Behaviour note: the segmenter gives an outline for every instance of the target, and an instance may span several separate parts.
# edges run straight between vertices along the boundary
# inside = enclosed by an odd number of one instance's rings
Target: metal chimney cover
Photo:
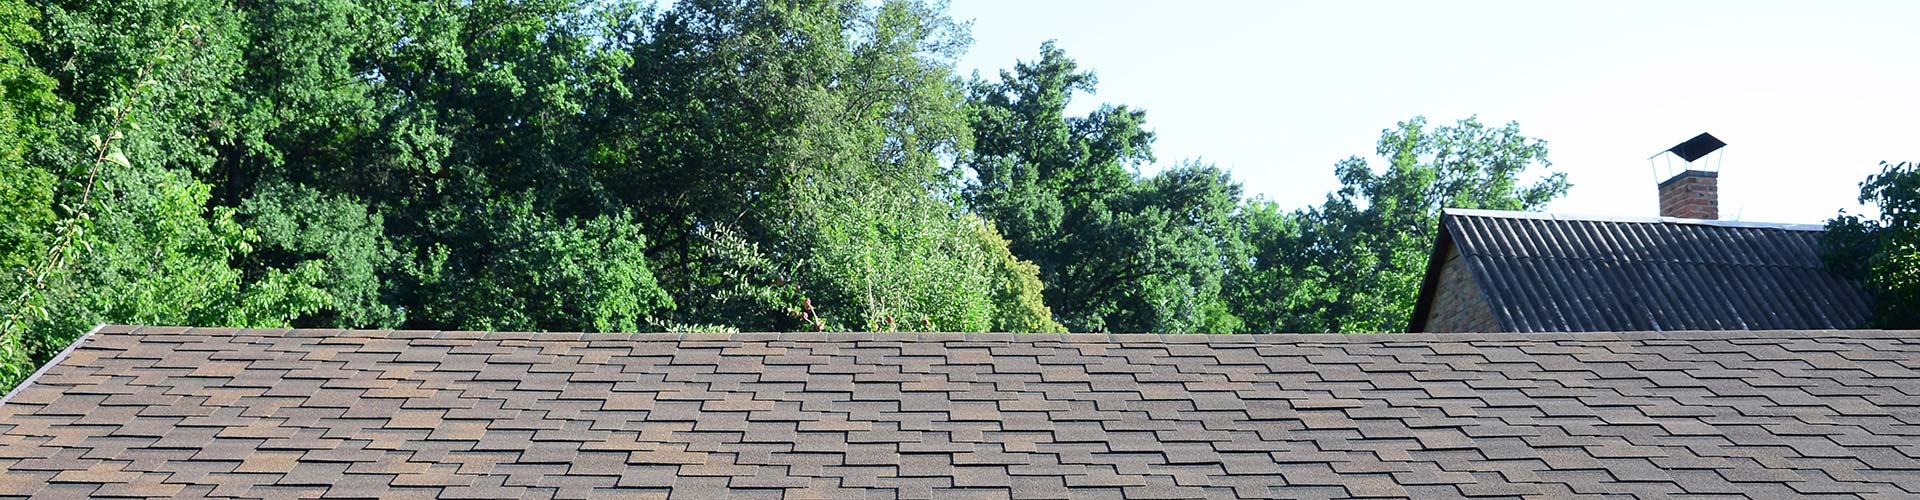
[[[1673,153],[1689,163],[1694,161],[1724,147],[1727,144],[1708,133],[1702,133],[1695,137],[1666,150]]]

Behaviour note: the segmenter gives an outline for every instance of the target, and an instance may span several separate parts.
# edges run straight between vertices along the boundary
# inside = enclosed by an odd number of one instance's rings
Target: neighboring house
[[[1822,226],[1666,218],[1588,217],[1506,211],[1448,210],[1445,214],[1408,332],[1529,332],[1844,329],[1864,327],[1870,315],[1868,298],[1859,286],[1828,271],[1819,255]]]
[[[1859,286],[1828,271],[1820,255],[1823,226],[1712,220],[1717,216],[1716,173],[1689,170],[1661,184],[1661,217],[1590,217],[1540,213],[1451,209],[1445,210],[1408,332],[1532,332],[1851,329],[1865,326],[1871,314],[1867,296]]]
[[[1920,494],[1919,333],[1870,331],[1353,335],[539,334],[391,331],[189,329],[108,326],[90,333],[0,403],[0,497],[183,496],[382,498],[1156,499],[1165,498],[1913,498]]]

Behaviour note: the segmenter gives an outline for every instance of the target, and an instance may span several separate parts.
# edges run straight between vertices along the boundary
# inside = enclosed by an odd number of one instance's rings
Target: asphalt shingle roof
[[[1433,296],[1440,248],[1450,245],[1463,256],[1503,331],[1528,332],[1831,329],[1859,328],[1866,324],[1871,309],[1862,289],[1827,270],[1819,254],[1822,226],[1663,218],[1607,218],[1524,212],[1451,209],[1445,212],[1435,258],[1409,331],[1423,331],[1428,300]]]
[[[105,327],[88,336],[0,405],[0,496],[492,497],[765,498],[1474,498],[1619,496],[1891,498],[1920,496],[1920,332],[1840,331],[1577,334],[1248,335],[1241,336],[800,334],[636,335]]]

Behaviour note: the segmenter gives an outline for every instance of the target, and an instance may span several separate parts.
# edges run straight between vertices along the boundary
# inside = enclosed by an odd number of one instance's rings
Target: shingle
[[[1756,332],[1645,334],[1351,336],[1266,335],[1245,337],[1089,336],[855,335],[637,336],[321,331],[105,330],[0,407],[0,494],[237,496],[448,497],[925,498],[1058,498],[1467,497],[1624,495],[1905,496],[1915,493],[1920,447],[1902,444],[1920,434],[1920,390],[1911,390],[1920,338],[1910,332]]]
[[[275,452],[256,450],[247,454],[240,464],[232,471],[239,473],[274,473],[283,474],[289,472],[299,465],[302,452]]]

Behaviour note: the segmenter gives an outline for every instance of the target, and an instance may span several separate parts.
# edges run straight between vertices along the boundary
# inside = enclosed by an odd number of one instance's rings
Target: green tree
[[[911,198],[850,195],[835,197],[835,204],[822,207],[819,217],[807,219],[798,235],[810,240],[812,257],[797,267],[791,276],[815,305],[811,317],[830,330],[879,331],[936,331],[981,332],[1003,327],[1015,331],[1058,331],[1057,323],[1032,317],[1046,311],[1034,309],[1040,293],[1031,265],[1022,266],[990,238],[998,238],[976,217],[956,213],[952,206],[916,202]]]
[[[1,313],[20,320],[0,382],[16,380],[97,321],[206,325],[615,330],[751,328],[1056,331],[1035,265],[1015,257],[993,226],[967,211],[956,159],[972,150],[965,85],[951,70],[970,38],[935,2],[686,0],[663,10],[631,2],[368,0],[218,3],[188,1],[0,0],[0,255],[7,291],[29,298]]]
[[[1054,320],[1052,311],[1044,302],[1044,285],[1038,275],[1037,266],[1012,254],[1009,242],[996,231],[989,222],[982,220],[971,225],[972,241],[985,256],[987,267],[984,271],[993,282],[990,286],[994,313],[988,331],[999,332],[1021,332],[1066,333],[1065,327]]]
[[[446,3],[396,0],[377,2],[323,2],[312,6],[259,5],[250,13],[259,33],[248,57],[260,60],[260,82],[245,90],[262,129],[260,147],[224,158],[216,176],[236,193],[235,200],[293,196],[326,201],[325,211],[270,209],[263,202],[254,224],[273,227],[276,242],[299,242],[299,259],[272,251],[251,260],[253,269],[283,269],[306,262],[329,262],[327,288],[334,303],[304,323],[343,326],[399,324],[417,328],[645,330],[649,316],[668,306],[642,254],[646,235],[620,207],[600,198],[581,170],[592,121],[585,108],[605,93],[620,93],[618,69],[628,55],[601,42],[612,30],[617,12],[579,1]]]
[[[46,147],[54,134],[52,128],[67,117],[68,107],[53,94],[55,82],[31,62],[25,51],[27,47],[40,41],[39,32],[29,23],[39,18],[38,9],[18,0],[0,0],[0,272],[14,273],[36,264],[37,250],[46,247],[42,232],[55,221],[53,197],[54,173],[44,165],[28,161],[33,149]]]
[[[1868,218],[1843,212],[1828,222],[1823,244],[1828,265],[1839,274],[1863,284],[1873,300],[1874,313],[1873,326],[1892,329],[1920,328],[1920,163],[1906,162],[1899,163],[1881,162],[1882,171],[1861,182],[1860,203],[1873,203],[1879,210],[1879,218]]]
[[[432,247],[411,273],[417,293],[409,302],[419,323],[491,330],[553,331],[640,331],[649,327],[655,314],[673,307],[672,299],[658,285],[645,258],[645,241],[640,229],[624,216],[601,216],[576,223],[537,210],[532,196],[524,195],[470,206],[447,207],[434,213],[431,220],[443,229]]]
[[[1550,170],[1546,142],[1522,135],[1516,123],[1491,128],[1470,117],[1450,126],[1429,127],[1425,118],[1417,117],[1384,131],[1375,152],[1387,162],[1378,170],[1358,156],[1340,162],[1334,169],[1343,186],[1328,196],[1323,204],[1283,215],[1269,206],[1249,210],[1241,223],[1253,257],[1233,279],[1236,314],[1263,322],[1252,325],[1258,330],[1348,332],[1386,332],[1401,329],[1411,314],[1442,208],[1537,210],[1569,189],[1564,173],[1545,173],[1528,182],[1529,170]],[[1278,311],[1267,303],[1279,301]]]
[[[1309,249],[1304,247],[1301,212],[1283,210],[1276,202],[1264,199],[1253,199],[1245,202],[1233,217],[1233,226],[1239,237],[1239,251],[1229,263],[1229,273],[1223,285],[1223,296],[1231,312],[1243,322],[1243,330],[1259,332],[1293,332],[1316,331],[1302,327],[1296,317],[1305,315],[1295,308],[1314,302],[1314,296],[1326,292],[1321,288],[1305,286],[1292,280],[1295,275],[1312,272],[1308,269],[1292,267],[1303,263]]]
[[[60,66],[39,68],[53,83],[30,77],[12,79],[22,87],[51,91],[51,105],[45,92],[27,92],[37,104],[13,109],[58,109],[58,113],[27,113],[41,132],[26,134],[25,164],[41,169],[36,186],[6,194],[2,207],[33,206],[45,200],[55,209],[50,219],[41,211],[7,232],[28,235],[27,266],[7,269],[4,339],[6,358],[0,369],[0,386],[9,386],[98,322],[252,326],[284,325],[287,319],[315,308],[322,295],[311,286],[312,273],[283,273],[248,281],[230,264],[248,253],[256,235],[235,223],[231,207],[210,207],[210,188],[193,175],[214,157],[210,144],[226,137],[227,88],[237,71],[235,15],[219,6],[193,2],[45,2],[33,22],[35,31],[61,34],[24,45],[25,57],[33,61],[60,61]],[[31,74],[9,67],[7,74]]]
[[[1240,328],[1239,320],[1228,313],[1220,293],[1228,262],[1237,245],[1230,223],[1241,189],[1223,171],[1203,164],[1181,164],[1150,178],[1139,175],[1137,167],[1152,161],[1152,133],[1144,128],[1144,112],[1121,106],[1104,106],[1086,116],[1068,117],[1065,111],[1075,92],[1093,92],[1097,80],[1049,42],[1037,61],[1020,63],[997,82],[974,81],[969,105],[976,146],[962,163],[976,174],[966,191],[970,205],[1007,234],[1014,254],[1034,261],[1050,289],[1046,302],[1066,326],[1077,331],[1225,332]]]
[[[1354,158],[1337,167],[1344,186],[1319,207],[1285,212],[1269,201],[1246,202],[1226,170],[1190,161],[1141,174],[1155,160],[1144,111],[1110,104],[1076,117],[1065,112],[1074,96],[1095,91],[1096,79],[1052,44],[994,81],[962,81],[952,70],[971,38],[936,2],[682,0],[662,9],[628,1],[550,0],[318,0],[307,2],[0,0],[0,284],[31,299],[4,312],[23,321],[5,372],[17,377],[95,322],[561,330],[795,330],[1098,331],[1385,330],[1404,321],[1440,206],[1533,209],[1566,191],[1558,174],[1523,183],[1527,168],[1546,167],[1544,143],[1472,121],[1430,129],[1418,118],[1386,133],[1379,146],[1385,169]]]
[[[1026,270],[978,248],[978,222],[964,215],[956,198],[961,175],[942,160],[970,149],[961,88],[951,66],[969,41],[963,27],[946,18],[938,4],[896,1],[871,6],[855,1],[792,4],[701,0],[682,2],[617,38],[650,41],[634,45],[634,64],[620,78],[631,93],[609,98],[602,141],[593,146],[593,180],[659,235],[649,252],[680,306],[667,323],[680,327],[727,326],[763,330],[820,329],[981,331],[991,327],[1004,310],[992,300],[1032,293],[1025,280],[988,280],[987,268]],[[1003,324],[1047,327],[1046,323],[1008,320]]]
[[[369,213],[369,208],[345,195],[323,193],[305,185],[267,183],[242,203],[239,213],[244,225],[255,231],[259,239],[245,260],[247,275],[257,280],[290,274],[310,275],[307,281],[324,293],[324,304],[294,320],[297,324],[371,328],[393,328],[405,318],[404,309],[387,303],[393,290],[380,275],[394,265],[398,256],[385,238],[382,216]]]

